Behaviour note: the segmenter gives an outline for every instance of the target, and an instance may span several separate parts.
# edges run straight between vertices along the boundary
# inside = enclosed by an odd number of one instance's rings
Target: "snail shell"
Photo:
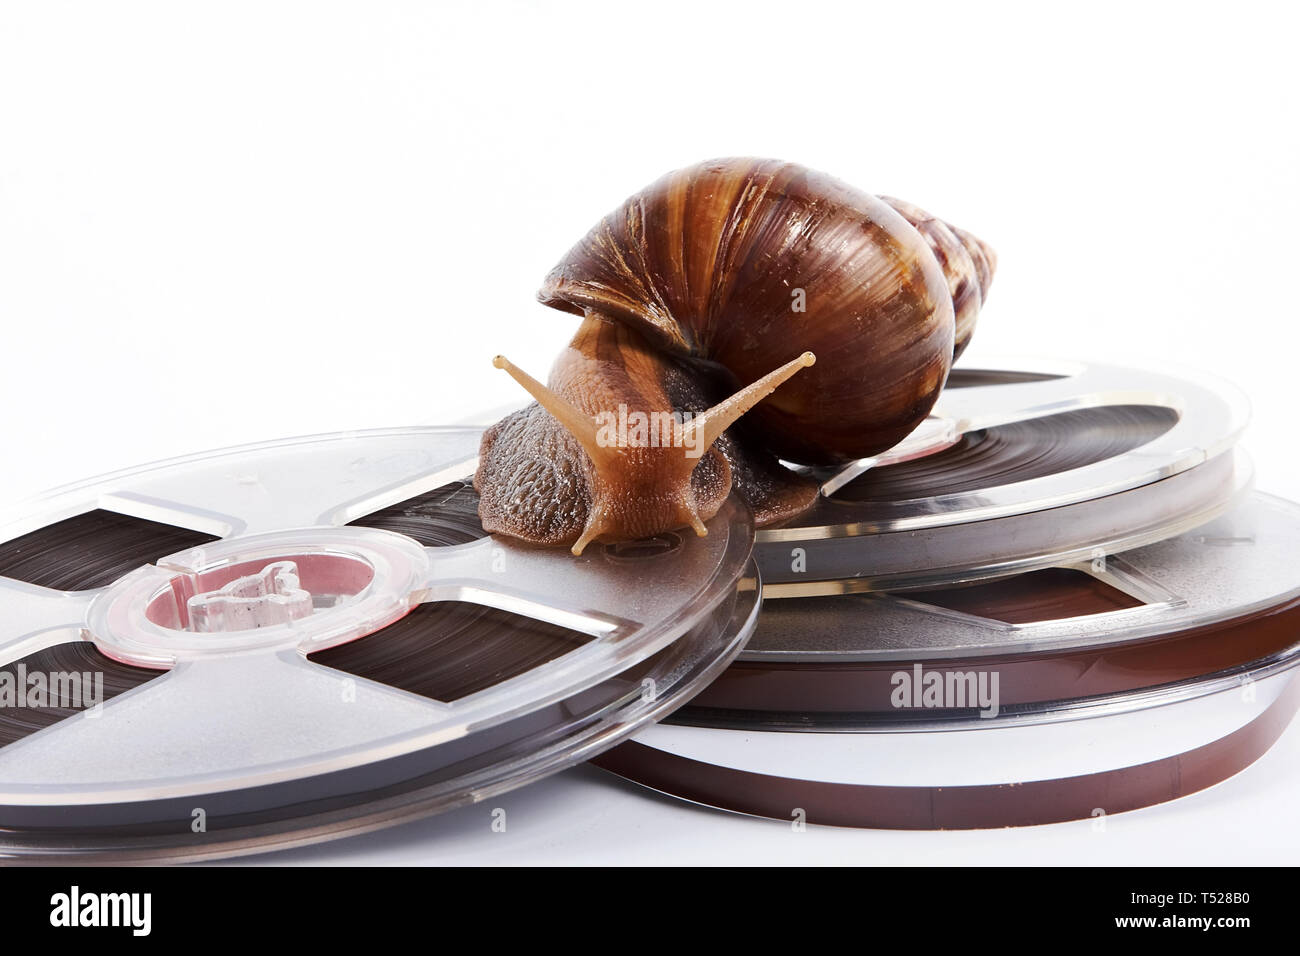
[[[815,353],[819,361],[752,412],[746,424],[778,457],[805,464],[830,464],[869,456],[895,445],[927,415],[945,381],[957,346],[964,346],[992,278],[994,259],[983,244],[904,203],[890,203],[799,165],[772,160],[721,159],[672,172],[629,199],[599,222],[552,270],[538,295],[543,303],[576,314],[596,313],[629,324],[663,350],[716,363],[738,384],[753,382],[803,349]],[[961,336],[955,326],[954,291],[962,318]]]
[[[954,309],[955,327],[954,360],[964,351],[972,336],[978,315],[996,269],[996,255],[991,247],[971,234],[932,216],[913,204],[890,197],[881,196],[882,200],[899,212],[925,239],[944,272]]]
[[[475,481],[484,528],[546,545],[571,544],[577,554],[591,541],[637,538],[688,526],[699,532],[733,490],[748,501],[760,526],[789,519],[815,502],[817,483],[782,466],[781,460],[820,466],[866,457],[892,447],[926,417],[945,382],[956,351],[965,348],[997,262],[982,242],[902,201],[881,199],[793,163],[726,158],[671,173],[629,199],[595,226],[549,274],[539,295],[541,302],[584,318],[544,386],[499,356],[496,361],[538,400],[485,432]],[[604,441],[601,422],[626,409],[688,416],[666,427],[663,443]],[[748,411],[743,427],[730,427]]]

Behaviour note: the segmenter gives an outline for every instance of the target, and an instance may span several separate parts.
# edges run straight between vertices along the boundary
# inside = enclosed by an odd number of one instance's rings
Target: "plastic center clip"
[[[235,579],[219,589],[190,597],[187,602],[190,630],[205,633],[245,630],[281,624],[307,617],[313,613],[312,595],[300,585],[297,563],[291,561],[277,561],[266,566],[259,572]]]

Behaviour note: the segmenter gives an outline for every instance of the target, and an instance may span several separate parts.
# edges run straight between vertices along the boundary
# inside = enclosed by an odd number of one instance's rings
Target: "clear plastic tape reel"
[[[660,724],[639,733],[634,743],[674,757],[770,778],[863,787],[978,788],[1016,786],[1032,781],[1067,783],[1072,779],[1124,768],[1138,768],[1199,750],[1251,727],[1280,705],[1289,716],[1295,705],[1295,671],[1291,668],[1261,673],[1245,696],[1239,681],[1223,681],[1192,697],[1171,699],[1156,708],[1097,707],[1068,721],[974,721],[962,726],[930,727],[925,733],[892,731],[849,733],[817,733],[743,730]],[[1152,803],[1182,794],[1171,793],[1143,803]],[[1013,825],[1010,820],[989,825]]]
[[[1242,498],[1252,481],[1249,460],[1233,447],[1248,419],[1248,405],[1238,390],[1223,381],[1195,373],[1052,361],[989,362],[987,372],[966,370],[977,382],[982,375],[990,383],[944,390],[932,416],[913,436],[880,457],[851,464],[824,482],[825,497],[816,512],[820,523],[760,530],[755,551],[768,599],[931,586],[973,580],[1072,561],[1100,552],[1125,550],[1183,532],[1222,514]],[[991,427],[1107,405],[1144,405],[1174,410],[1178,421],[1156,438],[1119,455],[1055,474],[955,494],[886,502],[837,502],[833,493],[869,469],[941,450],[964,434]]]
[[[1191,531],[1132,551],[1080,563],[1073,567],[1142,602],[1136,606],[1083,616],[1011,624],[926,603],[924,594],[865,594],[773,605],[741,657],[748,661],[836,664],[881,661],[917,661],[1033,653],[1123,644],[1247,617],[1300,598],[1300,573],[1293,559],[1300,548],[1300,505],[1272,496],[1254,492],[1238,508]]]
[[[0,749],[0,805],[10,808],[119,804],[275,785],[411,755],[488,731],[565,701],[658,654],[683,635],[731,613],[749,566],[753,526],[744,510],[730,504],[710,522],[708,537],[682,536],[632,557],[598,546],[577,559],[565,551],[528,548],[490,537],[455,546],[426,548],[401,535],[345,523],[472,473],[481,430],[431,427],[337,434],[242,447],[160,463],[61,489],[31,503],[0,529],[0,542],[98,508],[220,536],[219,541],[156,562],[96,591],[60,592],[0,577],[0,663],[87,635],[110,658],[168,670],[165,674],[102,704],[95,715],[64,720]],[[451,702],[433,700],[316,665],[304,654],[374,632],[424,601],[451,600],[492,606],[589,635],[583,646],[495,686]],[[685,687],[735,655],[753,624],[755,600],[735,625],[745,633],[711,633],[700,644],[708,659],[680,662],[671,676]],[[292,565],[303,558],[318,562],[316,579],[336,582],[326,606],[305,613]],[[664,712],[671,700],[627,702],[624,730]],[[549,756],[547,771],[587,757],[593,734]],[[341,705],[340,679],[352,679],[357,691]]]

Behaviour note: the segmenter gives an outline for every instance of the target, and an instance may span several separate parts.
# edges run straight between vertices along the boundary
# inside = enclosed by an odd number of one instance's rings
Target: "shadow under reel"
[[[264,851],[373,829],[492,796],[586,759],[667,794],[739,812],[837,825],[918,828],[1004,826],[1083,818],[1169,800],[1220,781],[1258,758],[1286,727],[1300,702],[1294,679],[1300,576],[1290,560],[1300,539],[1300,508],[1250,490],[1250,465],[1235,443],[1245,423],[1244,403],[1220,382],[1158,371],[1054,362],[956,370],[930,420],[886,455],[817,474],[824,498],[795,524],[755,532],[744,507],[728,503],[699,538],[689,533],[590,548],[580,557],[484,535],[471,485],[479,428],[410,428],[310,437],[208,453],[110,475],[48,494],[19,509],[0,532],[0,848],[11,857],[182,860]]]

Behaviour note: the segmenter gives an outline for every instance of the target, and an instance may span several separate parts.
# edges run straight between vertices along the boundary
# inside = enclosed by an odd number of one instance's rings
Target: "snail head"
[[[537,401],[485,432],[476,484],[481,493],[480,514],[485,529],[543,544],[569,544],[577,555],[592,541],[636,539],[686,526],[707,535],[706,521],[716,513],[732,489],[730,463],[713,445],[733,423],[788,379],[816,361],[812,352],[805,352],[708,409],[694,413],[676,408],[668,393],[669,361],[626,328],[593,315],[553,367],[549,384],[543,384],[501,355],[493,360]]]

